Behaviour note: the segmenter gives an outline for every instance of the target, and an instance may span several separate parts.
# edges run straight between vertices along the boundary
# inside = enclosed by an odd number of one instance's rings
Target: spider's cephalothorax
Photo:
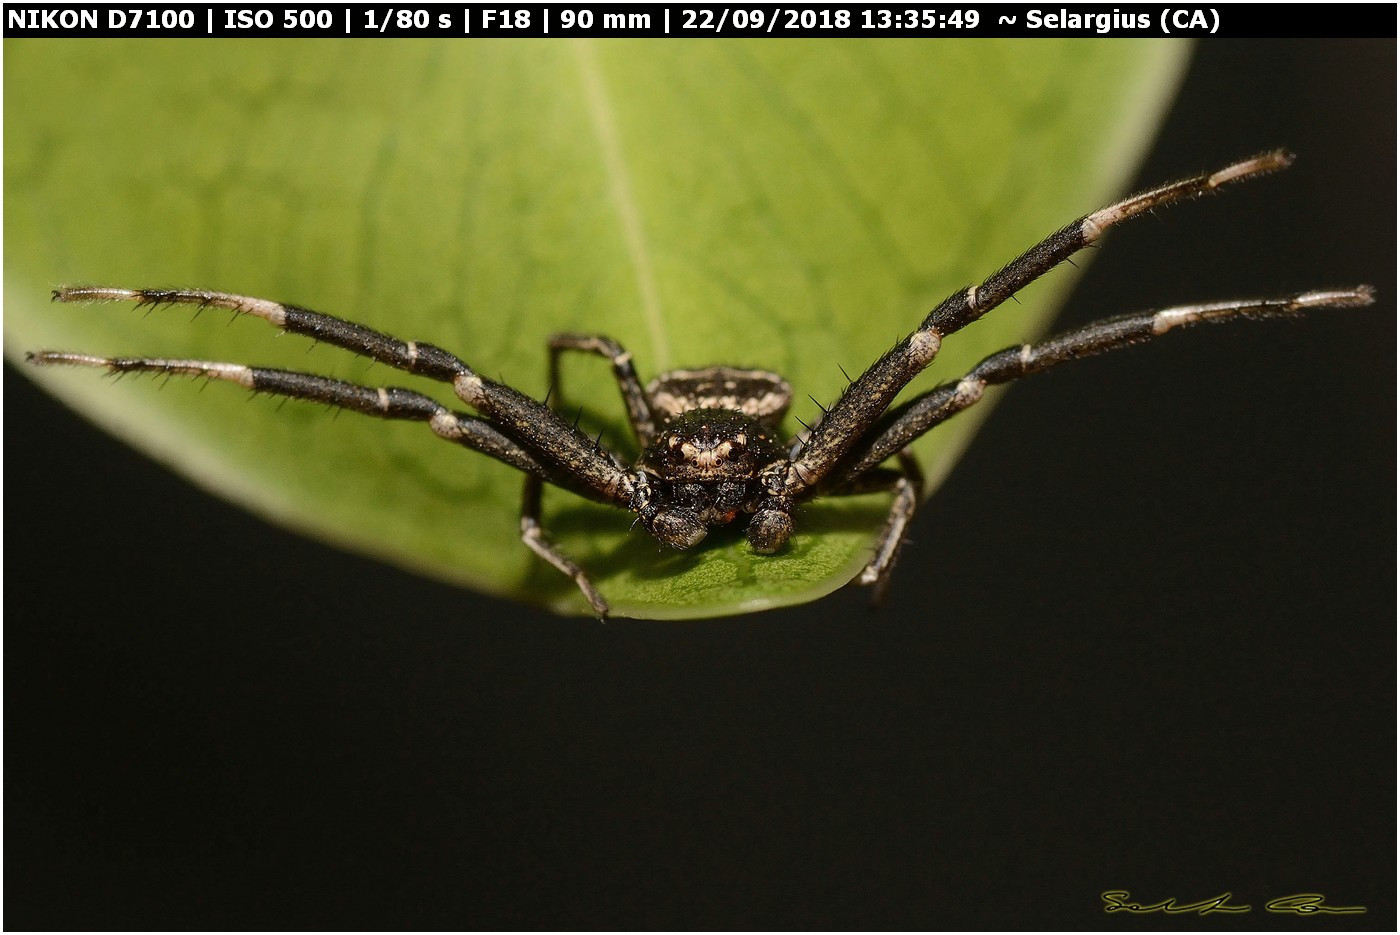
[[[760,480],[760,471],[786,458],[786,448],[779,438],[780,423],[791,401],[791,388],[780,376],[764,371],[716,367],[690,371],[673,371],[662,375],[647,386],[646,396],[661,425],[643,451],[640,466],[647,477],[654,497],[666,505],[674,516],[685,516],[692,536],[679,543],[658,535],[669,544],[690,547],[703,538],[705,527],[731,523],[740,515],[754,512],[764,493]]]
[[[395,368],[449,384],[477,416],[452,410],[414,390],[357,385],[306,373],[197,360],[104,357],[44,350],[27,355],[34,364],[97,366],[115,373],[138,372],[191,375],[234,382],[256,391],[322,402],[382,418],[425,421],[437,435],[507,463],[525,474],[520,537],[530,549],[573,579],[599,618],[610,608],[583,571],[546,538],[538,521],[543,482],[631,511],[658,541],[682,550],[700,544],[710,527],[745,520],[750,547],[766,555],[781,550],[791,536],[795,506],[814,497],[889,491],[893,503],[869,561],[855,581],[881,589],[887,582],[905,531],[921,496],[921,476],[908,444],[979,400],[987,386],[1013,381],[1074,359],[1152,339],[1174,328],[1209,321],[1296,315],[1309,308],[1362,306],[1374,301],[1371,286],[1301,292],[1279,297],[1186,305],[1104,319],[1037,343],[1021,345],[990,355],[960,379],[939,385],[892,408],[895,398],[937,355],[944,339],[984,315],[1114,226],[1152,209],[1212,192],[1223,185],[1286,168],[1293,158],[1277,150],[1150,190],[1090,213],[1049,236],[978,285],[957,290],[925,316],[919,327],[868,367],[824,412],[819,422],[791,441],[782,437],[781,424],[791,399],[791,387],[775,373],[722,366],[663,373],[643,389],[627,352],[611,338],[586,334],[558,334],[549,339],[551,386],[559,389],[559,356],[566,351],[585,351],[610,360],[641,455],[633,467],[585,435],[548,405],[483,377],[454,355],[430,344],[401,340],[357,324],[291,305],[206,290],[73,287],[54,291],[56,301],[133,300],[140,304],[182,303],[225,308],[265,319],[277,327],[360,353]]]

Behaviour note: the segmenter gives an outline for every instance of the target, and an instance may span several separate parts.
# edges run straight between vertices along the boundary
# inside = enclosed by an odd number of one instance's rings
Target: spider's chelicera
[[[1174,307],[1104,319],[1034,344],[1016,346],[991,355],[962,377],[890,407],[903,388],[932,362],[945,338],[983,316],[1115,225],[1157,207],[1209,193],[1226,184],[1285,168],[1293,158],[1279,150],[1141,193],[1087,215],[1047,237],[979,285],[960,289],[930,311],[918,328],[857,376],[815,425],[788,441],[779,428],[791,400],[790,385],[776,373],[724,366],[666,372],[642,387],[627,351],[607,336],[559,334],[549,340],[551,387],[558,388],[560,354],[576,350],[609,359],[642,455],[631,465],[583,433],[547,404],[480,375],[455,355],[430,344],[398,339],[354,323],[291,305],[206,290],[69,287],[53,292],[59,302],[130,300],[147,305],[174,303],[225,308],[264,319],[282,329],[344,348],[403,371],[447,383],[478,416],[450,410],[432,398],[409,389],[362,386],[307,373],[197,360],[103,357],[45,350],[27,355],[34,364],[95,366],[114,373],[149,372],[227,380],[259,392],[311,400],[384,418],[425,421],[437,435],[509,464],[526,474],[520,532],[526,546],[574,580],[597,616],[607,616],[608,604],[583,571],[546,537],[538,521],[544,481],[597,501],[631,511],[656,540],[680,550],[698,546],[711,527],[745,521],[747,541],[757,553],[774,554],[789,541],[796,506],[815,497],[889,491],[894,501],[872,555],[856,581],[880,591],[889,579],[905,529],[920,499],[921,477],[909,443],[979,400],[988,385],[1013,381],[1070,360],[1145,341],[1180,326],[1218,320],[1296,315],[1307,308],[1365,306],[1374,300],[1369,286]]]

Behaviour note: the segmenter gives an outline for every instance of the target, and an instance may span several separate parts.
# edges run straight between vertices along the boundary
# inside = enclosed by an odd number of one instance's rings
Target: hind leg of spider
[[[1178,327],[1229,320],[1295,316],[1314,308],[1367,306],[1374,301],[1374,288],[1364,285],[1349,289],[1308,291],[1280,298],[1243,300],[1174,307],[1104,319],[1036,343],[1009,348],[986,357],[959,381],[945,383],[889,412],[876,426],[872,440],[858,445],[840,472],[833,492],[840,492],[841,485],[853,483],[935,426],[980,401],[987,385],[1007,383],[1045,370],[1062,363],[1150,340]]]
[[[27,353],[26,360],[40,366],[81,366],[101,368],[113,374],[144,373],[171,376],[184,376],[231,382],[258,393],[313,401],[385,419],[427,422],[436,435],[487,455],[527,473],[552,479],[550,468],[488,422],[449,410],[424,394],[400,388],[368,387],[301,372],[251,367],[237,364],[196,360],[152,358],[108,358],[66,352],[42,351]]]
[[[609,360],[626,408],[638,447],[646,446],[655,434],[655,417],[632,363],[632,355],[613,339],[600,335],[569,333],[553,334],[548,340],[550,386],[558,401],[562,395],[562,383],[559,360],[565,351],[577,351],[595,354]]]
[[[600,621],[605,620],[609,613],[609,605],[593,585],[583,570],[563,553],[553,542],[546,537],[540,523],[542,484],[539,476],[527,475],[524,481],[520,525],[520,536],[526,546],[556,569],[573,580]]]
[[[883,602],[904,541],[906,529],[922,499],[924,483],[923,474],[915,457],[908,450],[897,453],[899,472],[885,484],[894,494],[885,525],[876,541],[872,557],[852,583],[873,588],[872,604],[879,605]],[[860,484],[873,475],[868,473],[860,478]]]
[[[599,335],[562,333],[553,335],[548,340],[550,401],[557,410],[563,401],[560,356],[568,350],[595,354],[609,360],[628,413],[638,447],[645,445],[655,432],[653,415],[631,361],[631,355],[612,339]],[[523,480],[521,522],[521,538],[530,549],[561,572],[573,579],[600,620],[607,618],[609,607],[579,566],[562,553],[544,534],[540,521],[542,489],[538,477],[528,474]]]

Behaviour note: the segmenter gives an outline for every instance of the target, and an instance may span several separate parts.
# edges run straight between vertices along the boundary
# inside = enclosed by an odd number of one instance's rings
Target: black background
[[[563,619],[419,579],[284,533],[201,493],[86,425],[7,371],[5,386],[6,924],[8,928],[1089,927],[1395,928],[1395,43],[1215,42],[1204,44],[1140,183],[1154,183],[1280,144],[1301,154],[1294,170],[1206,203],[1161,213],[1112,238],[1070,302],[1065,322],[1165,303],[1373,281],[1381,299],[1372,309],[1177,334],[1157,345],[1064,368],[1013,390],[918,521],[885,610],[872,614],[858,591],[777,613],[686,624]],[[1100,891],[1190,902],[1228,891],[1254,911],[1242,917],[1104,914]],[[1369,913],[1302,921],[1263,912],[1266,900],[1300,891]]]

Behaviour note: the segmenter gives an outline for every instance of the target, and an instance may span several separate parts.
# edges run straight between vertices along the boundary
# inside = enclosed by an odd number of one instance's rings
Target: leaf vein
[[[660,368],[669,365],[668,340],[653,268],[640,211],[630,183],[629,174],[609,97],[592,41],[575,40],[574,47],[583,81],[584,95],[600,148],[609,185],[609,194],[622,226],[627,250],[631,258],[642,306],[641,310],[652,347],[652,358]]]

